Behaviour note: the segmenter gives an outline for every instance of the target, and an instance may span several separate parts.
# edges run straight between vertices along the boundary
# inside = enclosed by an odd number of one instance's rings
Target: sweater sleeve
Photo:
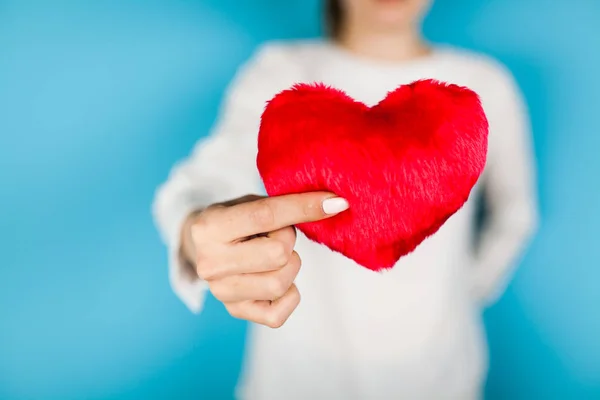
[[[524,102],[510,73],[500,67],[492,78],[495,83],[491,101],[491,112],[488,116],[490,124],[488,163],[482,180],[487,211],[487,216],[476,251],[474,278],[474,289],[476,298],[484,305],[490,305],[502,294],[531,237],[536,230],[538,219],[534,160],[529,122]]]
[[[176,164],[171,170],[167,180],[157,189],[152,209],[155,223],[168,250],[169,277],[172,288],[176,294],[192,312],[198,313],[202,310],[207,284],[196,276],[192,267],[183,260],[180,249],[182,225],[190,213],[214,203],[256,192],[261,185],[257,178],[255,161],[256,153],[256,139],[262,113],[266,101],[279,89],[287,74],[281,49],[275,45],[265,45],[254,54],[249,61],[241,67],[226,92],[224,103],[214,129],[208,137],[201,140],[196,144],[190,155]]]

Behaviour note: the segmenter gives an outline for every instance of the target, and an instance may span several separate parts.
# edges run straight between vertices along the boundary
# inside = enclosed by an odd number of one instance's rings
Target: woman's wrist
[[[196,210],[189,214],[182,225],[180,236],[179,257],[184,273],[191,280],[197,280],[198,277],[195,266],[195,247],[191,233],[191,229],[197,217],[203,210]]]

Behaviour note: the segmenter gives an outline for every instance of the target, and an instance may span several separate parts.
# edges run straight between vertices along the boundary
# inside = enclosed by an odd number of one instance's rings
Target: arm
[[[474,275],[474,289],[476,298],[486,305],[493,303],[502,293],[511,277],[514,267],[518,262],[537,226],[538,219],[534,160],[531,142],[531,135],[526,109],[519,92],[510,75],[505,71],[493,80],[497,83],[490,99],[490,133],[488,161],[483,179],[485,201],[488,213],[476,253],[476,259]]]
[[[169,280],[174,291],[190,310],[196,313],[201,311],[207,284],[198,278],[194,267],[184,253],[182,245],[186,238],[185,229],[189,224],[194,213],[211,204],[255,192],[259,186],[255,172],[256,136],[265,102],[280,89],[276,82],[282,74],[279,52],[270,47],[264,47],[249,62],[242,67],[227,91],[224,105],[215,129],[209,137],[198,142],[190,155],[173,168],[166,182],[158,188],[153,205],[153,213],[156,225],[168,249],[169,259]]]

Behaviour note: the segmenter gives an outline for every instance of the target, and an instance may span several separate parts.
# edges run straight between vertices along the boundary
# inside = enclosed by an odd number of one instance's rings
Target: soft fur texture
[[[487,152],[488,123],[477,94],[467,88],[430,80],[423,80],[398,87],[373,108],[353,100],[343,92],[320,84],[299,84],[276,95],[268,104],[262,116],[258,142],[257,166],[269,196],[312,191],[328,191],[347,199],[350,206],[348,210],[328,219],[296,226],[310,239],[323,244],[374,271],[391,268],[399,258],[411,252],[426,238],[437,231],[447,219],[462,207],[483,170]]]

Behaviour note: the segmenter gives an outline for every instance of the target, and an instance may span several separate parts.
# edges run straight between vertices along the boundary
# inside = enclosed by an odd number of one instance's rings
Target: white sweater
[[[229,89],[218,125],[210,137],[199,142],[192,154],[173,169],[168,180],[158,191],[154,206],[156,222],[170,251],[170,278],[174,291],[193,312],[201,312],[207,285],[200,281],[190,282],[183,273],[178,256],[180,228],[189,212],[212,203],[252,193],[264,193],[255,165],[256,143],[260,117],[266,101],[278,92],[298,82],[322,82],[344,90],[352,97],[369,105],[376,103],[397,86],[422,78],[432,78],[467,86],[479,93],[490,123],[488,162],[483,175],[467,204],[436,233],[387,273],[374,273],[300,235],[296,247],[304,263],[296,281],[303,301],[283,327],[275,330],[256,325],[250,326],[245,363],[237,397],[247,400],[371,399],[479,399],[487,368],[487,352],[480,316],[482,307],[491,302],[501,293],[536,224],[536,197],[529,127],[521,97],[510,74],[500,65],[489,58],[447,47],[437,48],[432,55],[404,63],[382,63],[360,58],[328,42],[304,41],[265,44],[240,70]],[[488,222],[474,247],[474,199],[483,186],[489,211]]]

